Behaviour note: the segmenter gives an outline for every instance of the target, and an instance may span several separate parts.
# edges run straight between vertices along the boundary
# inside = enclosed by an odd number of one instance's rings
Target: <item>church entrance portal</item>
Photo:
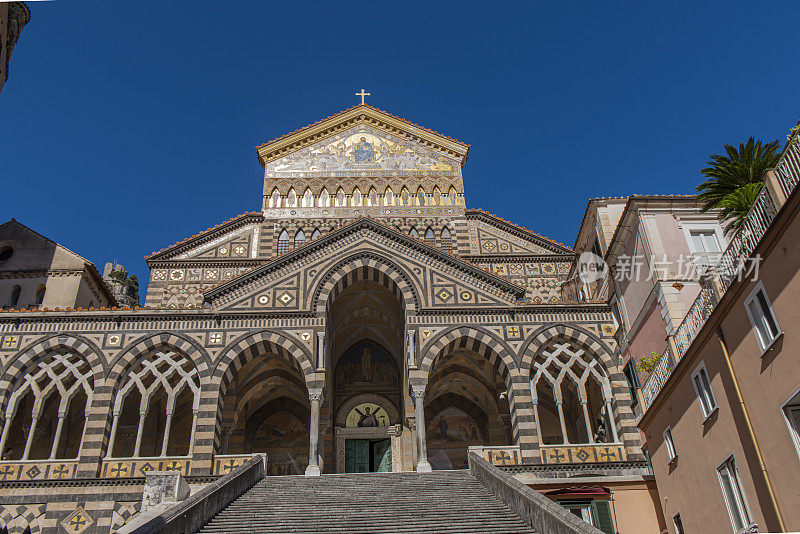
[[[349,439],[345,440],[345,472],[350,473],[379,472],[388,472],[392,471],[391,442],[389,438],[375,440],[365,439]]]

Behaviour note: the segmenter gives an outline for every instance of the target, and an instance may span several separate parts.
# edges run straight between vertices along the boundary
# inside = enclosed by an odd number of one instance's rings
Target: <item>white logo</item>
[[[577,266],[577,270],[578,276],[583,283],[590,283],[602,280],[606,275],[608,268],[602,257],[588,251],[581,254],[578,259]]]

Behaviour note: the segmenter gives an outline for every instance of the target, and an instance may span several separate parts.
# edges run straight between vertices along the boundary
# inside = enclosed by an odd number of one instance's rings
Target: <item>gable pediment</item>
[[[320,295],[334,275],[356,268],[373,268],[402,279],[418,309],[509,306],[524,296],[524,289],[498,276],[485,271],[465,261],[415,240],[370,219],[361,219],[353,223],[254,270],[205,294],[206,301],[219,310],[305,311],[313,313],[318,308]]]
[[[466,214],[470,229],[470,236],[471,254],[478,255],[513,254],[535,255],[558,254],[569,254],[573,251],[566,246],[480,210],[467,210]]]
[[[168,260],[234,260],[251,259],[256,258],[261,224],[264,218],[261,213],[245,213],[150,255],[145,258],[148,262]]]
[[[394,172],[407,173],[435,173],[439,175],[457,174],[460,164],[457,159],[405,138],[385,132],[373,126],[362,123],[335,134],[324,140],[310,145],[265,164],[265,177],[270,178],[309,178],[315,176],[350,176],[356,173],[373,172],[390,173]]]
[[[384,145],[393,150],[392,157],[383,160],[384,164],[401,165],[419,167],[422,163],[412,161],[411,155],[407,150],[401,151],[397,145],[407,148],[412,145],[419,157],[430,157],[434,154],[439,165],[448,165],[460,168],[466,161],[469,149],[469,145],[418,125],[363,103],[276,139],[257,147],[257,151],[260,163],[266,169],[272,162],[286,157],[312,145],[326,145],[341,140],[341,134],[356,131],[363,128],[378,137]],[[331,158],[320,163],[342,165],[347,163],[344,158]],[[364,159],[356,162],[350,159],[349,163],[365,163]],[[356,138],[350,144],[360,140]]]

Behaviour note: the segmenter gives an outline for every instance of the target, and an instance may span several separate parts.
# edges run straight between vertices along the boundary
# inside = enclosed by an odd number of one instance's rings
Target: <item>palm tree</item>
[[[720,221],[727,221],[726,230],[736,230],[742,225],[747,214],[755,201],[763,183],[762,177],[764,172],[777,164],[780,157],[778,140],[764,144],[761,139],[756,142],[752,136],[746,143],[740,144],[738,150],[730,145],[725,145],[726,155],[713,154],[707,163],[708,167],[700,171],[707,179],[696,187],[699,199],[704,202],[703,211],[719,208],[721,211],[718,217]]]

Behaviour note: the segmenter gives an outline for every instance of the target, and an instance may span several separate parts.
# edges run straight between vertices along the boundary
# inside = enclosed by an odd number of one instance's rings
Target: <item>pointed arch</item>
[[[291,244],[288,233],[286,229],[282,229],[278,237],[277,250],[277,256],[288,252],[291,250]]]
[[[314,241],[320,238],[321,237],[321,233],[319,229],[315,227],[311,235],[311,241]]]
[[[353,191],[351,198],[351,205],[354,206],[361,206],[362,204],[362,196],[359,188],[357,186]]]
[[[439,186],[435,186],[433,191],[432,198],[432,204],[435,205],[442,205],[442,197],[441,192],[438,187]]]
[[[314,198],[311,189],[307,187],[303,195],[302,202],[302,207],[314,207]]]
[[[424,242],[429,245],[431,246],[435,246],[436,245],[436,241],[435,234],[432,228],[428,227],[425,232],[424,237]]]
[[[376,189],[373,187],[371,187],[366,198],[366,205],[371,207],[378,206],[378,197]]]
[[[412,200],[409,193],[408,189],[404,186],[401,191],[399,200],[398,205],[408,206],[412,205]]]
[[[395,203],[395,199],[393,191],[388,185],[384,193],[383,204],[383,205],[388,206],[393,206]]]
[[[441,243],[441,249],[447,252],[452,252],[452,237],[450,231],[446,225],[442,230],[440,235]]]
[[[456,190],[452,185],[449,189],[448,194],[448,200],[447,204],[449,205],[453,205],[454,206],[459,204],[458,199],[458,195]]]
[[[296,248],[305,244],[306,238],[305,233],[302,228],[299,228],[296,233],[295,235],[294,242],[294,247]]]
[[[280,207],[281,201],[281,196],[279,191],[277,187],[272,190],[269,199],[269,208],[276,208]]]
[[[426,205],[426,193],[424,189],[420,186],[417,191],[416,196],[415,194],[414,204],[419,206],[423,206]]]
[[[340,187],[337,192],[334,201],[336,207],[342,207],[346,205],[346,199],[345,195],[344,190]]]
[[[297,194],[294,189],[295,188],[290,188],[288,194],[287,192],[286,201],[286,207],[297,207]]]
[[[318,201],[318,207],[330,207],[330,197],[327,190],[324,186],[320,193]]]
[[[416,239],[419,239],[419,234],[416,228],[412,226],[409,231],[408,233],[409,237]]]

